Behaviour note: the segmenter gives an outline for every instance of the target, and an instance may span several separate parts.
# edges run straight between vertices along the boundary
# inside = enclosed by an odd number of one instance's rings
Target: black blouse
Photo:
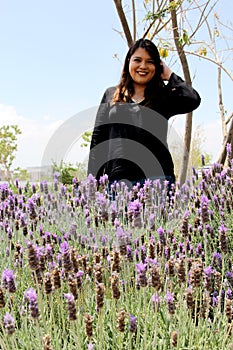
[[[108,88],[105,92],[98,110],[92,136],[88,166],[88,174],[91,174],[98,179],[104,174],[108,174],[110,181],[128,179],[126,180],[133,181],[164,176],[174,176],[174,167],[172,159],[167,143],[167,136],[168,122],[169,118],[177,114],[181,114],[191,112],[199,106],[201,100],[199,94],[189,85],[173,72],[166,86],[165,84],[159,100],[157,99],[151,107],[147,108],[144,100],[139,104],[132,101],[129,103],[111,103],[116,87]]]

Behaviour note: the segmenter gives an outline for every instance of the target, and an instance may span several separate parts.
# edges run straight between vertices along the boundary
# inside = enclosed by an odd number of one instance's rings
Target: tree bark
[[[230,143],[232,147],[233,145],[233,120],[232,118],[231,122],[227,136],[225,139],[223,146],[223,148],[218,160],[218,163],[222,164],[223,166],[224,164],[226,159],[227,153],[226,147],[228,143]]]
[[[179,177],[179,181],[182,185],[184,183],[186,179],[188,166],[190,149],[192,132],[192,112],[191,112],[186,115],[185,127],[184,144],[184,145],[180,172]],[[191,85],[191,81],[190,72],[187,59],[183,48],[183,44],[182,47],[179,42],[179,36],[177,19],[176,10],[172,9],[171,12],[172,27],[174,40],[179,57],[181,63],[184,76],[186,82]],[[171,2],[172,4],[172,0],[168,0]]]

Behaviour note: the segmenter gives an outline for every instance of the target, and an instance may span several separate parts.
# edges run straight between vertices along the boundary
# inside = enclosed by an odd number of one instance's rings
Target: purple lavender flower
[[[219,297],[217,292],[215,291],[213,294],[212,301],[212,305],[213,307],[217,307],[218,305]]]
[[[169,291],[166,293],[166,297],[168,308],[168,310],[171,315],[175,313],[174,295],[175,294],[169,292]]]
[[[221,270],[222,266],[222,258],[221,253],[215,252],[213,252],[213,256],[212,265],[220,268]]]
[[[105,174],[104,175],[100,177],[99,182],[101,186],[105,187],[108,183],[108,176],[109,175]]]
[[[88,345],[88,350],[94,350],[94,346],[92,342],[91,341]]]
[[[233,294],[231,289],[229,287],[226,292],[226,296],[227,298],[232,300],[233,298]]]
[[[157,231],[159,238],[160,242],[162,245],[166,245],[165,230],[161,227],[160,226],[157,230]]]
[[[63,254],[69,254],[69,250],[70,252],[69,247],[69,246],[67,242],[65,240],[64,242],[60,244],[60,252]]]
[[[34,289],[33,288],[29,288],[25,293],[24,291],[24,297],[26,302],[30,303],[34,303],[37,302],[37,295]]]
[[[7,269],[3,271],[2,276],[2,284],[4,288],[9,289],[7,290],[11,293],[13,293],[17,290],[16,289],[14,278],[14,274],[12,270],[9,270]]]
[[[198,243],[196,249],[196,256],[200,256],[202,251],[202,243]]]
[[[142,227],[142,223],[141,214],[142,205],[137,198],[136,200],[132,201],[128,206],[128,212],[131,217],[132,215],[132,219],[133,227],[141,228]]]
[[[147,264],[142,263],[138,263],[137,265],[136,263],[136,269],[137,273],[145,273],[147,268]]]
[[[138,275],[137,280],[138,285],[142,287],[146,287],[147,285],[147,278],[146,276],[147,264],[142,263],[138,263],[137,265],[136,263],[136,270]]]
[[[39,312],[37,300],[37,295],[34,289],[33,288],[29,288],[24,294],[24,301],[28,304],[30,312],[32,318],[37,319],[39,316]]]
[[[68,303],[69,302],[73,302],[74,300],[74,295],[71,293],[67,293],[65,294],[64,295],[64,296]]]
[[[129,329],[131,333],[135,333],[137,329],[137,317],[131,314],[130,315],[130,320]]]
[[[233,272],[231,271],[226,271],[226,277],[229,282],[231,286],[232,288],[233,286]]]
[[[82,277],[84,274],[84,272],[80,270],[79,270],[76,275],[77,280],[77,284],[78,288],[81,288],[82,284]]]
[[[4,328],[5,328],[8,335],[12,335],[15,331],[15,322],[13,316],[7,312],[4,316],[3,322]]]
[[[126,253],[128,261],[133,261],[133,255],[131,247],[128,245],[126,247]]]

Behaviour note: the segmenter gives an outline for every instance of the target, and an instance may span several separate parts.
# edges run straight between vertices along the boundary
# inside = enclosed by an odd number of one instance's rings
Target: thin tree
[[[11,183],[12,183],[13,179],[12,180],[11,169],[12,163],[16,156],[16,152],[18,147],[17,142],[17,136],[21,134],[21,132],[17,125],[6,125],[0,128],[0,165],[5,173],[5,179]]]

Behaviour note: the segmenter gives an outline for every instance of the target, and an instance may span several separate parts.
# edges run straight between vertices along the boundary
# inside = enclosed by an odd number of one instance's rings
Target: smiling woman
[[[98,180],[104,173],[108,175],[110,184],[116,181],[128,181],[130,186],[138,182],[142,185],[146,179],[157,179],[168,180],[170,185],[175,182],[174,167],[167,143],[168,119],[177,114],[190,112],[198,107],[200,103],[200,96],[194,89],[173,72],[161,61],[157,47],[149,39],[140,39],[134,43],[127,53],[119,85],[106,90],[97,113],[90,149],[88,173],[94,175]]]

